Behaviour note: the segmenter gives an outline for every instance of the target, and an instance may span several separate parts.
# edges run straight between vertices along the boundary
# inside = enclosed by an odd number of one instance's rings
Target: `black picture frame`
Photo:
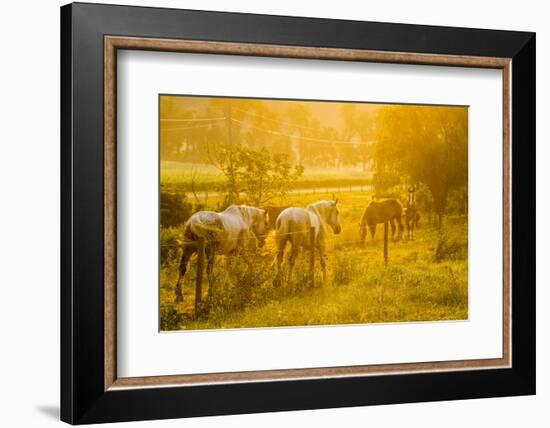
[[[245,14],[75,3],[61,7],[61,420],[77,424],[338,407],[535,394],[535,158],[535,37],[534,33]],[[502,57],[512,58],[512,301],[512,367],[504,369],[455,371],[340,378],[332,378],[104,391],[104,173],[104,98],[104,35],[358,49],[436,54]]]

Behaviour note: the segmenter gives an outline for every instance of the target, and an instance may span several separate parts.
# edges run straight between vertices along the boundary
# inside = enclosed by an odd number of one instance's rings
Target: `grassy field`
[[[217,168],[212,165],[184,163],[164,160],[161,163],[161,181],[163,190],[170,192],[190,192],[192,179],[194,175],[196,180],[199,184],[196,190],[200,192],[208,191],[215,192],[224,181],[224,177]],[[298,179],[294,186],[298,189],[320,188],[338,186],[345,187],[363,185],[369,184],[372,178],[372,173],[363,171],[359,169],[343,169],[337,170],[333,168],[307,167],[304,172],[303,176]]]
[[[217,257],[214,271],[215,292],[213,296],[205,299],[198,313],[194,314],[194,289],[196,262],[192,259],[183,285],[184,301],[180,304],[174,304],[174,285],[176,281],[179,253],[175,247],[165,253],[160,275],[161,330],[239,328],[420,321],[463,320],[468,318],[468,307],[467,216],[446,217],[441,232],[423,220],[413,241],[390,242],[388,267],[383,264],[383,226],[378,226],[376,240],[368,238],[364,246],[358,242],[358,222],[372,195],[368,191],[339,192],[342,233],[336,236],[329,232],[328,249],[328,280],[322,284],[318,260],[314,288],[309,287],[308,276],[307,252],[299,255],[291,282],[278,287],[273,284],[275,248],[272,234],[268,239],[265,247],[254,256],[251,270],[240,257]],[[284,203],[296,206],[305,206],[319,199],[329,199],[333,194],[316,193],[308,195],[289,195]],[[162,231],[161,242],[174,242],[182,230],[168,229]],[[204,294],[208,293],[208,284],[205,279]],[[208,202],[215,203],[215,197]]]

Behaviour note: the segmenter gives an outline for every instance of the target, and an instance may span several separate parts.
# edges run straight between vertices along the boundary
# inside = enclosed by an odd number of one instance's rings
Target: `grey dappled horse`
[[[282,263],[286,244],[291,243],[291,251],[288,260],[288,280],[290,281],[296,258],[301,247],[307,248],[313,251],[318,250],[323,276],[323,281],[326,281],[326,257],[325,253],[327,230],[327,225],[330,226],[335,234],[339,234],[341,230],[337,200],[334,201],[319,201],[312,204],[306,208],[290,207],[281,212],[277,218],[275,227],[276,231],[277,259],[277,279],[280,279]],[[311,231],[312,227],[314,230],[314,244],[315,248],[310,249]]]
[[[185,224],[183,235],[183,252],[179,269],[179,274],[175,289],[175,296],[176,302],[180,302],[184,299],[181,286],[189,260],[193,254],[197,252],[198,242],[201,238],[205,240],[205,252],[207,260],[207,273],[209,285],[209,296],[213,289],[213,280],[212,275],[215,255],[227,255],[247,251],[258,241],[259,245],[263,247],[268,230],[265,210],[243,205],[232,205],[220,213],[209,211],[200,211],[192,215]]]

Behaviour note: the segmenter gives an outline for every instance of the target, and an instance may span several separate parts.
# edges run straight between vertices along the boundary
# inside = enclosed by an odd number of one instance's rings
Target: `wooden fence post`
[[[311,227],[310,230],[310,269],[311,287],[314,287],[314,271],[315,249],[315,227]]]
[[[197,314],[199,306],[202,300],[202,287],[204,266],[205,250],[205,242],[204,238],[199,238],[197,248],[197,268],[196,277],[195,300],[195,315]]]
[[[386,266],[387,266],[388,260],[388,222],[387,220],[384,224],[384,261]]]

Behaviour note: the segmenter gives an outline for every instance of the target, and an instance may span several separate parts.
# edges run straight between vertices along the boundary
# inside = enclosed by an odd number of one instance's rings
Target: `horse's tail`
[[[195,236],[209,240],[215,240],[223,231],[222,227],[218,224],[214,223],[207,223],[203,221],[199,218],[189,223],[189,227],[192,232]]]
[[[290,232],[290,226],[291,220],[285,219],[283,220],[279,215],[275,222],[275,240],[277,249],[277,253],[278,252],[286,246],[287,242],[290,238],[289,234]],[[277,260],[277,256],[275,256],[272,263],[271,263],[270,267],[272,267],[276,264]]]
[[[286,239],[288,238],[288,234],[290,230],[290,221],[284,221],[279,217],[278,217],[275,223],[275,235],[277,247],[286,243]]]
[[[280,234],[285,233],[288,229],[288,223],[282,225],[282,221],[280,217],[278,216],[275,222],[275,228],[276,234]],[[285,229],[285,231],[282,230]]]

